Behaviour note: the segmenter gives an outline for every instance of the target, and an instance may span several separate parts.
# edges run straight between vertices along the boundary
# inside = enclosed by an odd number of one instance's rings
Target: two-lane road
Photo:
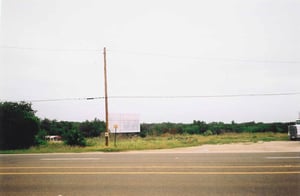
[[[17,155],[0,155],[0,191],[1,195],[125,195],[300,195],[300,153],[217,153],[109,153],[57,154]]]

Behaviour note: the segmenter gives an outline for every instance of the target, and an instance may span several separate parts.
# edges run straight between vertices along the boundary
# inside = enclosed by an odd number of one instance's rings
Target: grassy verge
[[[238,143],[245,142],[249,143],[253,142],[254,143],[260,141],[284,141],[288,140],[287,134],[283,133],[228,133],[220,135],[205,136],[199,135],[173,135],[169,134],[161,136],[149,136],[144,138],[136,137],[132,137],[130,138],[122,136],[118,136],[116,146],[114,146],[114,142],[113,137],[110,138],[110,142],[109,147],[105,146],[104,138],[87,138],[87,147],[68,146],[61,142],[52,143],[48,143],[44,145],[32,147],[28,149],[16,150],[0,151],[0,153],[44,153],[54,153],[77,152],[95,152],[99,151],[106,152],[114,152],[123,151],[138,150],[161,149],[167,149],[181,147],[188,147],[201,145],[208,144],[219,144]]]

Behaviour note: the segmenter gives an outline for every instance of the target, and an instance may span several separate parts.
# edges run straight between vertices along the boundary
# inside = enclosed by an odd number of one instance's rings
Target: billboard
[[[116,133],[131,133],[140,132],[140,128],[139,115],[137,114],[109,114],[108,118],[109,122],[109,129],[111,133],[115,133],[116,130]],[[114,128],[117,127],[117,129]]]

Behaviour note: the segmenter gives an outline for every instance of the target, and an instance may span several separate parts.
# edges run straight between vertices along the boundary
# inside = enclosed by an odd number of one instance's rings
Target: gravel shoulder
[[[132,151],[128,153],[139,153],[137,152],[150,153],[254,153],[277,152],[299,152],[300,154],[300,141],[272,141],[270,142],[245,143],[224,144],[216,145],[217,144],[209,145],[204,145],[192,147],[180,148],[170,149],[154,150],[136,151]]]

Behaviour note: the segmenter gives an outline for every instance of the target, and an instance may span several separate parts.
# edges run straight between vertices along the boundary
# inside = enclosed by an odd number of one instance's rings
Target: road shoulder
[[[279,152],[299,152],[300,154],[300,142],[298,141],[275,141],[265,142],[259,141],[261,142],[253,143],[245,143],[223,144],[210,144],[192,147],[181,148],[169,149],[153,150],[135,151],[131,151],[128,153],[139,153],[137,152],[150,153],[252,153]]]

